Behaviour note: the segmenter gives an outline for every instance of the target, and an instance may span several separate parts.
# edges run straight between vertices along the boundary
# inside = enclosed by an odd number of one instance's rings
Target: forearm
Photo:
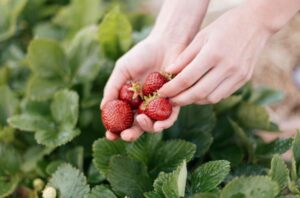
[[[249,0],[241,6],[245,6],[245,9],[250,9],[256,19],[260,22],[273,33],[278,32],[300,9],[300,0]]]
[[[197,33],[199,30],[203,19],[206,13],[209,2],[209,0],[165,0],[155,24],[155,25],[150,35],[154,37],[159,37],[166,40],[174,41],[182,43],[189,43]]]

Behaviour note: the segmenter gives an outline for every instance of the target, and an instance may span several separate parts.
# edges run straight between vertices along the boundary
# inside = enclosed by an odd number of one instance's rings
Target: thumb
[[[124,83],[125,84],[130,78],[130,76],[128,72],[127,73],[126,65],[119,63],[117,63],[104,89],[103,99],[102,100],[100,105],[100,109],[104,108],[103,107],[107,102],[118,98],[119,92],[119,91]]]

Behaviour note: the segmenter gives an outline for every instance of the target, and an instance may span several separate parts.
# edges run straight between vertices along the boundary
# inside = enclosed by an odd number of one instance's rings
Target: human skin
[[[222,99],[231,95],[251,78],[255,64],[261,52],[270,36],[279,30],[293,17],[300,7],[300,0],[250,0],[239,6],[227,12],[211,24],[199,32],[191,43],[166,70],[168,72],[178,74],[173,80],[163,86],[159,92],[161,96],[170,98],[174,105],[181,106],[192,104],[212,104],[217,103]]]
[[[129,80],[137,80],[142,82],[148,74],[154,71],[162,71],[175,60],[178,56],[188,45],[200,29],[201,24],[207,9],[209,0],[186,0],[183,4],[183,0],[165,0],[164,4],[157,19],[155,26],[149,36],[144,40],[139,43],[117,61],[115,68],[106,85],[102,102],[101,103],[101,109],[109,101],[118,98],[118,93],[122,85]],[[171,116],[167,120],[154,122],[144,114],[136,116],[134,124],[131,128],[123,131],[120,135],[121,138],[126,141],[134,141],[145,131],[151,132],[160,131],[171,126],[176,121],[179,111],[179,107],[174,106]],[[108,131],[106,133],[107,140],[115,140],[119,138],[119,136]]]
[[[206,12],[209,0],[166,0],[150,36],[137,45],[119,60],[106,86],[101,108],[106,102],[117,98],[120,87],[128,80],[134,79],[142,81],[149,72],[163,70],[178,75],[159,90],[159,94],[164,97],[169,97],[174,106],[172,114],[168,120],[154,122],[145,115],[136,115],[134,126],[121,133],[121,138],[127,141],[136,140],[144,131],[153,132],[159,132],[173,125],[178,116],[180,106],[192,104],[201,104],[216,103],[233,93],[251,78],[255,64],[262,49],[270,36],[282,28],[300,8],[300,0],[250,0],[224,14],[211,24],[199,32],[200,25]],[[106,137],[112,141],[120,137],[107,131]]]

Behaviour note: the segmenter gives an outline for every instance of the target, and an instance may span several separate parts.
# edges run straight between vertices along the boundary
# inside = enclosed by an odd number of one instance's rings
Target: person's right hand
[[[188,44],[175,41],[167,41],[167,39],[161,39],[149,37],[138,44],[117,61],[116,65],[105,87],[103,99],[101,103],[101,109],[109,101],[113,100],[118,98],[119,91],[123,84],[130,80],[143,82],[148,74],[155,71],[164,71],[164,68],[172,62],[183,50]],[[153,132],[159,132],[173,125],[177,118],[179,113],[179,107],[174,107],[171,116],[166,120],[153,123],[150,118],[143,114],[137,115],[132,127],[123,131],[120,135],[123,140],[128,141],[135,141],[144,131]],[[108,131],[105,133],[108,140],[115,140],[119,138],[119,136]]]

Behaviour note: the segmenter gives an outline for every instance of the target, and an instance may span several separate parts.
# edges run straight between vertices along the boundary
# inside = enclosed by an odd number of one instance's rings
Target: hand
[[[164,97],[170,97],[174,105],[182,106],[194,103],[199,104],[216,103],[232,94],[250,79],[252,75],[254,67],[259,55],[271,33],[264,25],[254,18],[255,14],[250,12],[244,7],[239,7],[229,11],[199,33],[192,42],[179,56],[173,64],[166,69],[167,72],[178,74],[175,78],[163,86],[158,92]]]
[[[148,74],[154,71],[163,71],[166,65],[167,65],[178,56],[186,46],[186,44],[172,42],[172,45],[164,39],[160,39],[150,37],[138,44],[117,61],[115,68],[106,85],[104,92],[104,96],[101,105],[101,109],[105,103],[111,100],[117,99],[119,91],[122,85],[129,80],[136,80],[142,82]],[[120,136],[124,141],[135,141],[144,131],[153,132],[159,132],[173,125],[177,118],[179,113],[179,107],[174,106],[170,117],[167,120],[154,122],[150,118],[143,114],[135,116],[134,125],[129,129],[123,131]],[[116,134],[107,131],[106,134],[107,139],[111,140],[115,140],[119,138]]]

